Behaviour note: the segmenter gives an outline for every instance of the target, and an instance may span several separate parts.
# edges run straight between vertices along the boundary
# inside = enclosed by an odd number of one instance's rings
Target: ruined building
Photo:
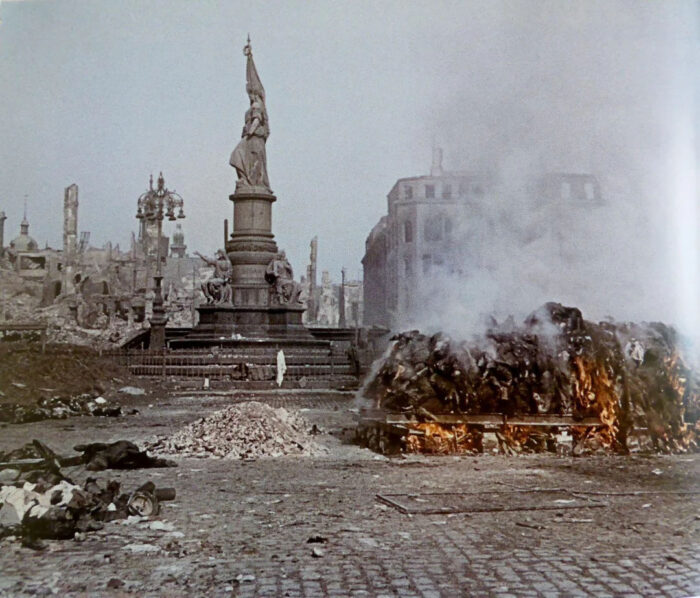
[[[470,274],[480,269],[494,268],[494,252],[488,250],[497,232],[515,236],[523,246],[542,241],[543,237],[551,237],[565,260],[567,253],[567,220],[576,217],[576,209],[588,209],[602,204],[600,185],[591,174],[551,173],[532,178],[515,188],[489,174],[444,171],[442,167],[442,151],[436,148],[430,174],[399,179],[387,196],[387,214],[381,217],[366,239],[365,254],[362,260],[364,271],[364,324],[394,328],[415,306],[416,289],[428,287],[432,276],[437,272],[456,277],[468,284]],[[497,211],[508,202],[503,200],[503,196],[527,206],[528,220],[508,222],[508,213]]]
[[[304,324],[311,327],[326,327],[357,328],[363,326],[363,308],[364,300],[362,280],[343,280],[340,284],[333,282],[329,272],[324,270],[321,274],[321,285],[317,284],[318,238],[314,236],[310,245],[310,262],[306,269],[307,275],[301,277],[301,284],[307,308],[303,317]]]
[[[10,241],[9,246],[6,251],[8,257],[13,269],[23,278],[29,280],[42,280],[46,274],[47,270],[47,264],[50,253],[50,250],[40,250],[35,239],[29,235],[29,221],[28,221],[25,208],[24,216],[20,226],[20,234]]]
[[[103,247],[91,247],[89,231],[78,232],[79,189],[75,183],[64,190],[63,215],[63,246],[60,250],[48,247],[41,249],[30,233],[26,210],[20,226],[20,234],[4,246],[5,213],[0,211],[0,285],[2,289],[2,309],[0,320],[55,322],[64,331],[73,326],[83,329],[108,329],[115,323],[131,326],[145,326],[151,309],[153,278],[156,262],[157,232],[143,226],[127,252],[108,241]],[[167,311],[171,315],[169,326],[191,325],[193,320],[193,305],[198,300],[201,278],[207,270],[199,259],[187,256],[182,227],[174,231],[171,256],[165,257],[170,240],[165,234],[161,239],[163,283]]]
[[[182,258],[186,257],[186,252],[187,246],[184,241],[184,234],[182,230],[182,225],[179,223],[177,223],[175,232],[173,234],[172,240],[172,244],[170,245],[171,257],[177,257]]]

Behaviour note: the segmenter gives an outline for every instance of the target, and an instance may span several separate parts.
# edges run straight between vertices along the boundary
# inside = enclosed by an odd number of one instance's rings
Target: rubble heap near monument
[[[312,428],[303,418],[282,408],[274,408],[258,402],[247,402],[229,407],[210,416],[196,421],[169,437],[159,439],[148,447],[153,452],[172,455],[199,457],[215,457],[229,459],[253,459],[263,457],[277,457],[285,455],[316,455],[326,451],[312,439],[308,432]]]
[[[409,426],[414,432],[404,439],[404,450],[473,450],[481,451],[481,428],[477,425],[440,425],[440,415],[514,414],[571,416],[573,442],[583,449],[624,452],[642,447],[664,452],[697,451],[700,419],[700,388],[697,376],[682,359],[680,338],[672,328],[660,323],[596,323],[584,320],[580,310],[549,302],[518,325],[511,319],[500,326],[494,325],[483,334],[460,344],[442,333],[429,336],[413,331],[396,335],[393,346],[364,389],[364,395],[385,411],[415,417],[416,424]],[[498,436],[506,452],[553,449],[555,428],[502,425]],[[589,417],[601,422],[598,426],[575,425]]]

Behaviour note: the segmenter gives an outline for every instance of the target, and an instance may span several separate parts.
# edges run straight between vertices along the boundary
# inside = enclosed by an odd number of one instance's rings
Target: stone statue
[[[202,283],[201,289],[205,296],[207,303],[213,305],[228,304],[232,304],[232,290],[231,285],[232,265],[223,250],[218,250],[215,259],[209,259],[203,256],[198,252],[194,253],[199,257],[208,265],[214,267],[214,273],[212,277]]]
[[[231,154],[230,163],[236,170],[238,177],[236,191],[272,193],[268,179],[266,159],[266,140],[269,135],[269,123],[265,103],[265,92],[256,70],[252,54],[252,50],[249,37],[248,42],[244,48],[244,54],[247,58],[246,77],[247,81],[246,88],[250,102],[250,106],[245,115],[245,121],[240,141]]]
[[[284,251],[280,251],[267,266],[265,274],[265,280],[273,286],[273,301],[279,304],[286,305],[301,305],[300,297],[302,290],[302,286],[293,279],[293,271]]]

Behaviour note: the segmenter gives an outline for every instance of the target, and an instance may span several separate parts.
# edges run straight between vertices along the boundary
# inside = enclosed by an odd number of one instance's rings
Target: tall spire
[[[23,219],[20,226],[20,235],[28,235],[29,223],[27,217],[27,199],[28,195],[26,193],[24,196],[24,212]]]

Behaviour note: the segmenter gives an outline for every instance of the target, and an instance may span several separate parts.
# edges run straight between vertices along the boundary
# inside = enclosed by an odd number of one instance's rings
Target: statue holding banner
[[[244,48],[244,54],[247,58],[246,75],[246,90],[249,96],[250,106],[245,115],[245,121],[240,141],[231,154],[230,163],[236,170],[238,179],[235,191],[271,193],[267,171],[266,154],[266,141],[269,135],[269,124],[267,112],[265,106],[265,92],[259,77],[253,59],[252,50],[249,37],[248,42]]]

